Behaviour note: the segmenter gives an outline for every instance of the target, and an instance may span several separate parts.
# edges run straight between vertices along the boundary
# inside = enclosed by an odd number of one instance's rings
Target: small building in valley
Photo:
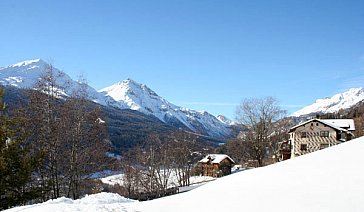
[[[290,158],[298,156],[312,152],[345,142],[350,140],[353,138],[355,129],[354,121],[351,119],[313,119],[297,125],[291,128],[289,132],[290,136],[287,144],[284,144],[287,149],[289,148],[291,153]]]
[[[225,176],[231,174],[231,169],[235,163],[233,159],[231,159],[228,155],[222,154],[209,154],[198,162],[201,168],[201,171],[203,176],[219,177]]]

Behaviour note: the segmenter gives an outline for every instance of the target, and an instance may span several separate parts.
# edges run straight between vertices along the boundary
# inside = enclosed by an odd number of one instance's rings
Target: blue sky
[[[279,100],[283,108],[293,112],[311,103],[316,99],[326,97],[352,87],[364,86],[364,0],[294,1],[257,1],[173,0],[131,0],[127,1],[117,0],[60,1],[44,0],[0,0],[0,67],[25,60],[39,58],[52,61],[55,66],[63,70],[74,78],[81,74],[86,76],[90,85],[97,89],[103,88],[127,78],[131,78],[138,82],[145,84],[169,101],[177,105],[210,112],[215,115],[222,114],[234,119],[236,105],[244,98],[272,96]]]

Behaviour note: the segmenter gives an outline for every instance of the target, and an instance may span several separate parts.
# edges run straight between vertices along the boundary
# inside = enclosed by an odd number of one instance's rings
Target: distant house
[[[200,159],[199,164],[201,167],[202,171],[202,175],[204,176],[219,177],[231,174],[231,169],[235,163],[230,157],[224,154],[209,154],[201,160]]]
[[[345,142],[350,140],[354,137],[353,133],[355,130],[354,120],[350,119],[313,119],[297,125],[291,128],[289,132],[290,136],[288,142],[282,144],[282,155],[285,159],[289,158],[287,154],[289,149],[291,158],[312,152]]]

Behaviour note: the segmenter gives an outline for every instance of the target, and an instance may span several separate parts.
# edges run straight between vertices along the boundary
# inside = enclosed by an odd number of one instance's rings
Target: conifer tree
[[[19,132],[14,129],[18,121],[16,118],[9,118],[6,112],[7,106],[2,100],[5,90],[0,88],[0,210],[2,210],[14,206],[24,204],[30,200],[38,198],[40,191],[37,187],[32,186],[32,172],[39,166],[42,161],[41,155],[30,155],[28,146],[23,135],[19,134]]]

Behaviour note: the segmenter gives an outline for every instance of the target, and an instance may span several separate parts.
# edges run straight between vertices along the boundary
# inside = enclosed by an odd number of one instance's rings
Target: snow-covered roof
[[[224,159],[228,158],[231,162],[235,163],[234,160],[227,155],[225,154],[209,154],[199,161],[201,163],[206,163],[210,161],[211,159],[211,163],[219,163],[223,161]]]
[[[328,126],[339,131],[344,131],[344,132],[348,131],[355,130],[355,128],[354,121],[351,119],[312,119],[302,123],[295,126],[290,129],[290,132],[295,129],[301,126],[309,123],[313,121],[316,121]],[[349,129],[344,129],[347,127],[349,127]]]
[[[329,123],[338,127],[346,129],[350,131],[355,131],[355,127],[354,120],[352,119],[323,119],[325,120],[320,120],[325,122],[328,123]]]

